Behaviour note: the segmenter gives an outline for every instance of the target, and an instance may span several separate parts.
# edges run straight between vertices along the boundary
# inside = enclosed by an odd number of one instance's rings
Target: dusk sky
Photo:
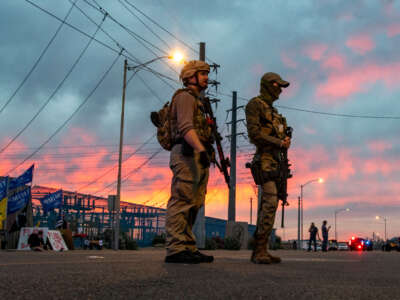
[[[199,42],[205,42],[207,60],[222,65],[217,74],[211,72],[210,77],[222,82],[218,90],[210,88],[209,92],[221,99],[216,109],[219,128],[225,137],[231,131],[226,124],[232,117],[225,112],[231,107],[231,91],[238,91],[238,105],[245,105],[250,98],[258,95],[260,77],[266,72],[276,72],[292,84],[283,93],[276,105],[294,131],[289,157],[294,177],[289,180],[289,195],[285,231],[280,229],[280,208],[275,225],[283,239],[297,238],[297,200],[301,185],[320,176],[326,181],[322,184],[313,182],[304,187],[304,223],[305,235],[312,220],[319,226],[325,218],[333,226],[335,210],[350,208],[350,212],[338,213],[338,232],[340,241],[355,235],[371,237],[374,232],[384,237],[384,221],[375,219],[376,214],[387,218],[388,237],[399,236],[400,147],[398,142],[400,114],[400,2],[385,0],[280,1],[260,0],[207,1],[149,0],[145,1],[67,0],[2,0],[0,6],[0,163],[0,175],[17,176],[35,162],[34,184],[105,196],[116,192],[118,148],[124,57],[118,55],[122,47],[132,66],[180,49],[188,60],[198,58]],[[156,131],[149,118],[150,112],[161,108],[179,86],[178,75],[182,66],[164,59],[148,66],[167,77],[162,79],[143,69],[129,82],[126,93],[125,138],[124,157],[129,158],[123,165],[122,200],[165,208],[169,195],[169,186],[172,173],[168,167],[169,153],[161,149],[154,137]],[[256,190],[245,163],[250,160],[255,148],[241,135],[238,140],[237,220],[249,222],[250,198],[253,198],[253,224],[255,224]],[[227,218],[228,190],[219,171],[212,169],[206,202],[206,216]],[[61,22],[30,3],[40,7],[74,27],[80,32],[64,24],[52,41]],[[229,140],[225,138],[223,142],[227,156],[230,151]],[[246,132],[245,124],[239,123],[238,132]],[[98,6],[109,13],[104,20]],[[102,77],[118,57],[111,70],[101,82]],[[239,110],[238,119],[244,118],[244,110]],[[92,23],[87,16],[102,27]]]

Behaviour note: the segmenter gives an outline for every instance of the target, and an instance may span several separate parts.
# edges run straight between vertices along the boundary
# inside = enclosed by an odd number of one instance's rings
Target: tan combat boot
[[[270,264],[272,261],[270,257],[269,255],[268,257],[266,250],[266,246],[264,242],[262,241],[255,241],[255,249],[254,249],[251,257],[251,261],[256,264]]]
[[[279,263],[281,262],[281,258],[280,257],[271,255],[268,251],[266,251],[266,255],[269,256],[269,257],[271,261],[271,263]]]

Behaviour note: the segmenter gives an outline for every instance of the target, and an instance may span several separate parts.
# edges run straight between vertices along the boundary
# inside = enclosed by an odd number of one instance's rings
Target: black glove
[[[202,168],[206,168],[210,167],[210,160],[206,151],[202,151],[200,152],[199,153],[200,156],[199,161],[202,166],[204,167]]]

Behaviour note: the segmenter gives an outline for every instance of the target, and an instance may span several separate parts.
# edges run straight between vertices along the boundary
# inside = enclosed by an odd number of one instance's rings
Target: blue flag
[[[3,179],[0,179],[0,201],[6,197],[7,195],[7,187],[8,177],[4,177]]]
[[[60,208],[62,205],[62,190],[59,190],[46,196],[41,199],[40,200],[45,214],[46,213],[54,209],[55,208]]]
[[[23,173],[23,174],[16,178],[11,180],[10,183],[9,190],[12,190],[31,182],[32,182],[33,175],[34,163],[30,168]]]
[[[16,212],[18,211],[27,205],[31,197],[31,189],[29,186],[28,188],[21,191],[8,198],[8,201],[7,214],[11,214]]]

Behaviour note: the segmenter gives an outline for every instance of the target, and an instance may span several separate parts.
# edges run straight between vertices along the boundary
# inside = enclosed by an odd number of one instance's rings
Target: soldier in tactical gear
[[[261,264],[279,263],[281,260],[279,257],[273,256],[267,251],[267,243],[273,227],[276,211],[278,207],[278,201],[277,182],[279,179],[278,163],[280,151],[290,147],[291,140],[286,134],[287,125],[286,120],[277,110],[272,104],[279,99],[282,89],[289,86],[289,82],[285,81],[276,73],[268,72],[261,77],[260,95],[250,100],[246,106],[246,115],[248,135],[251,143],[256,146],[256,152],[253,158],[252,165],[252,173],[256,183],[262,186],[262,195],[257,218],[257,227],[254,235],[255,245],[251,258],[252,263]]]
[[[206,119],[202,102],[200,98],[200,92],[206,89],[208,85],[208,75],[210,68],[206,62],[194,60],[189,62],[183,67],[180,76],[185,88],[177,91],[172,98],[170,114],[172,146],[170,158],[170,167],[173,173],[171,188],[171,196],[168,202],[166,220],[167,246],[167,255],[164,262],[171,263],[191,263],[212,262],[214,257],[203,254],[197,249],[195,237],[192,230],[198,211],[204,203],[209,174],[210,158],[207,151],[212,143],[211,128]]]

